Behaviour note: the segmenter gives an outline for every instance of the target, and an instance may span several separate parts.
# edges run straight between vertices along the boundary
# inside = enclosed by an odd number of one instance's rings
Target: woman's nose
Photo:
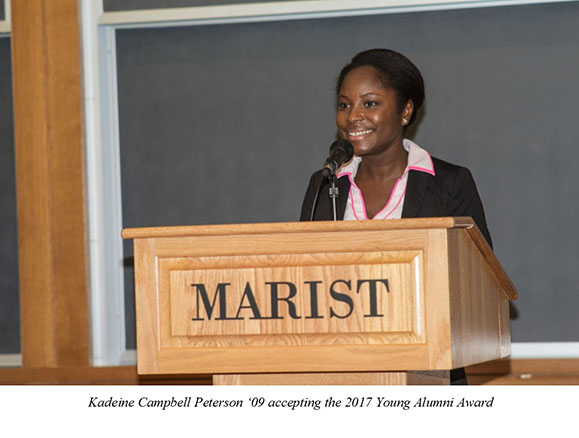
[[[361,108],[357,106],[352,106],[350,111],[348,115],[348,121],[351,122],[357,122],[363,120],[364,117],[363,112]]]

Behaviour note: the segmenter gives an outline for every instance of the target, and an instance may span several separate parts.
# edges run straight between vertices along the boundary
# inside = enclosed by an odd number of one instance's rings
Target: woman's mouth
[[[372,130],[374,129],[368,129],[368,130],[348,131],[347,132],[348,137],[352,139],[357,139],[362,137],[374,131]]]

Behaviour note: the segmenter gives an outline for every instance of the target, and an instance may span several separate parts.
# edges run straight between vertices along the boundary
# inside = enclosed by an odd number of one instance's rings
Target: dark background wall
[[[579,188],[575,182],[579,159],[578,138],[575,127],[579,108],[579,88],[576,83],[579,64],[579,2],[568,3],[297,21],[117,31],[117,44],[123,206],[124,227],[190,224],[287,221],[297,220],[309,174],[320,167],[335,134],[333,86],[338,70],[359,50],[385,46],[404,53],[418,65],[426,79],[427,97],[422,119],[412,138],[435,156],[471,168],[480,190],[497,255],[521,293],[512,315],[513,342],[579,341],[579,321],[576,316],[579,300],[575,271],[579,263],[579,240],[574,225],[579,209]],[[127,268],[127,346],[134,349],[133,270]],[[125,254],[130,258],[132,249],[128,243]]]
[[[20,352],[20,316],[19,303],[18,270],[17,223],[14,154],[14,145],[12,97],[11,60],[10,38],[0,36],[0,354],[15,354]]]

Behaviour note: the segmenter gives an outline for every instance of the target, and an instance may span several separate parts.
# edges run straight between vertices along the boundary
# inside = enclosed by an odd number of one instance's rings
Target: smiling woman
[[[403,136],[407,128],[415,119],[424,99],[424,83],[418,68],[403,55],[388,49],[374,49],[359,53],[342,69],[337,82],[337,108],[336,123],[339,137],[351,142],[354,147],[354,157],[337,171],[339,193],[348,194],[339,207],[338,220],[393,219],[416,217],[468,216],[473,218],[490,245],[491,243],[483,208],[475,183],[469,170],[432,157],[427,151]],[[302,207],[301,220],[307,220],[311,217],[313,202],[324,177],[317,171],[311,178]],[[330,196],[322,196],[314,214],[314,220],[331,220]],[[464,370],[457,370],[450,374],[453,383],[466,383]],[[328,189],[322,186],[322,193],[329,193]]]
[[[374,49],[359,53],[342,70],[337,81],[337,93],[338,105],[336,120],[338,136],[353,143],[355,156],[337,171],[339,193],[349,193],[340,205],[337,218],[347,220],[376,219],[394,219],[415,217],[468,216],[473,218],[490,245],[491,243],[483,208],[476,186],[469,170],[430,156],[428,152],[404,137],[405,130],[415,119],[424,99],[424,83],[418,68],[406,57],[394,51],[385,49]],[[320,172],[316,172],[311,178],[302,207],[301,221],[310,218],[313,200],[322,177]],[[331,218],[330,198],[322,196],[314,214],[314,220],[327,220]]]
[[[350,71],[339,86],[338,107],[336,120],[339,136],[350,141],[353,145],[356,156],[364,158],[364,162],[359,161],[356,176],[356,183],[364,195],[363,205],[366,217],[374,217],[385,208],[385,200],[389,199],[397,182],[404,174],[408,160],[408,151],[402,146],[405,129],[414,113],[414,102],[392,88],[383,85],[379,71],[370,65],[363,65]]]

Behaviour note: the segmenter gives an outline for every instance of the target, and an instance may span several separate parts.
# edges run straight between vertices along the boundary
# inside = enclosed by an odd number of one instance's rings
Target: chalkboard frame
[[[11,35],[11,15],[10,0],[0,0],[1,5],[3,14],[0,20],[0,38],[9,38]],[[14,354],[0,354],[0,367],[9,367],[13,368],[22,366],[22,354],[16,353]]]
[[[359,0],[354,3],[346,0],[298,1],[267,2],[174,8],[103,12],[98,23],[108,25],[118,28],[136,27],[136,28],[181,25],[222,24],[241,22],[275,21],[352,16],[446,10],[548,3],[574,2],[578,0],[453,0],[449,1],[433,0],[412,1],[408,0]],[[102,0],[98,0],[100,11],[103,11]]]

